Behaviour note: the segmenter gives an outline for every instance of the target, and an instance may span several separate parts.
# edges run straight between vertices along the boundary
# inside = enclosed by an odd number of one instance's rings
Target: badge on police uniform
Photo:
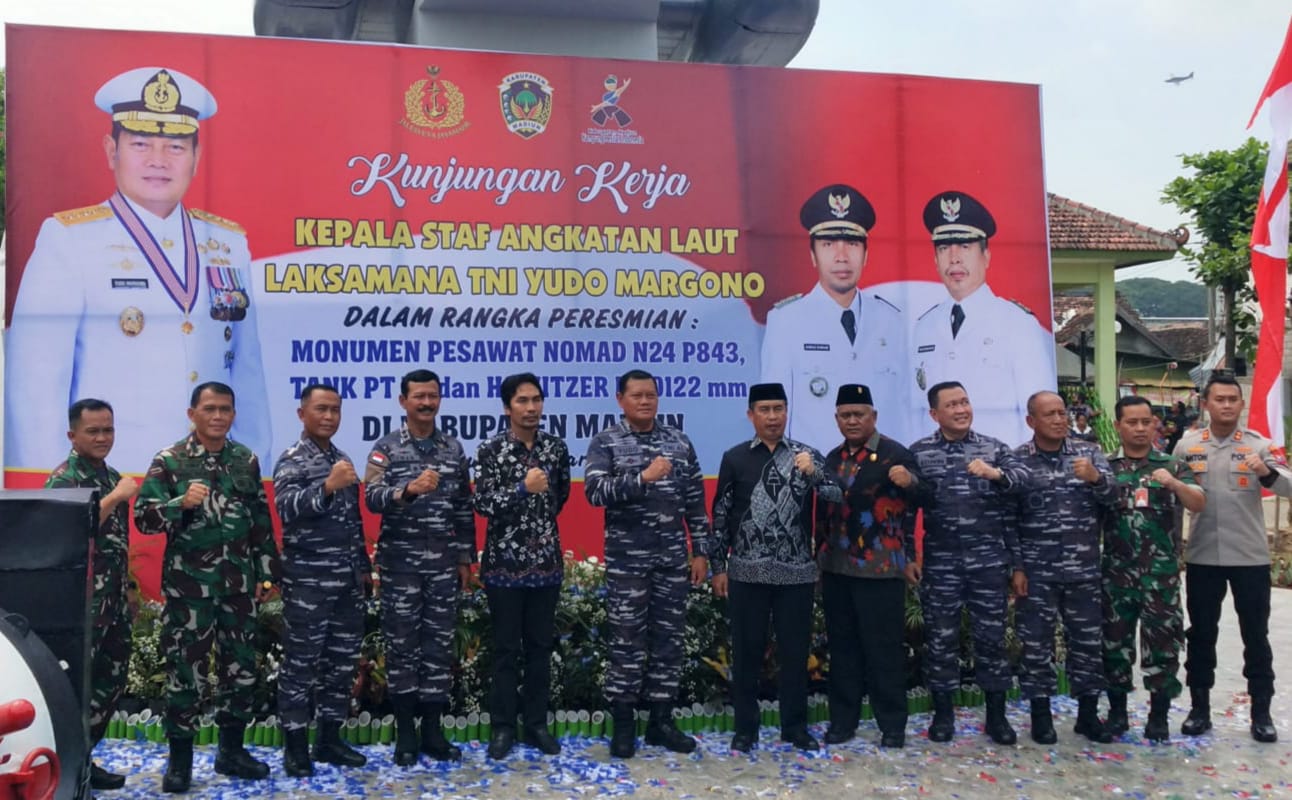
[[[821,376],[817,376],[812,378],[809,384],[809,390],[814,397],[824,397],[829,390],[829,384],[826,378]]]

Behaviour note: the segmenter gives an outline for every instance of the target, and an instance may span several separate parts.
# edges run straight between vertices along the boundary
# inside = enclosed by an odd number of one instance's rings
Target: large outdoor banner
[[[925,393],[938,380],[961,380],[975,406],[977,429],[1017,444],[1027,436],[1022,409],[1028,394],[1055,385],[1038,86],[913,77],[600,60],[355,44],[10,26],[9,47],[5,463],[7,487],[36,486],[68,453],[66,406],[83,396],[107,399],[116,409],[115,468],[142,474],[156,450],[186,435],[189,392],[201,381],[224,380],[238,392],[234,437],[256,449],[267,476],[277,455],[300,436],[297,393],[312,381],[332,383],[345,399],[339,445],[359,462],[379,436],[400,425],[400,376],[419,367],[439,373],[443,398],[438,426],[461,439],[468,452],[507,426],[497,388],[505,375],[532,370],[544,379],[546,429],[565,438],[578,463],[592,434],[618,421],[615,377],[636,366],[657,376],[662,417],[690,434],[706,474],[715,474],[722,451],[751,436],[745,392],[756,381],[780,381],[790,395],[790,434],[826,452],[840,440],[832,415],[838,385],[854,381],[871,386],[882,432],[907,443],[934,430]],[[577,489],[562,524],[569,548],[600,552],[600,522]]]

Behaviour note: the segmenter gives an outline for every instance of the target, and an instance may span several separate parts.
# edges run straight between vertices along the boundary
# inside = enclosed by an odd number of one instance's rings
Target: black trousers
[[[513,727],[517,718],[519,663],[523,660],[523,725],[546,729],[551,671],[551,656],[554,645],[554,615],[560,591],[559,586],[529,588],[515,587],[485,587],[492,623],[494,655],[489,701],[489,711],[493,727]]]
[[[868,694],[881,732],[903,732],[907,721],[904,663],[904,628],[905,582],[901,579],[870,579],[825,572],[822,576],[822,595],[830,658],[828,689],[830,723],[832,730],[851,731],[857,727],[863,694]]]
[[[1274,691],[1273,658],[1268,636],[1268,626],[1271,600],[1270,571],[1268,566],[1219,566],[1190,564],[1186,565],[1186,590],[1189,627],[1186,633],[1187,648],[1186,673],[1188,687],[1209,690],[1214,686],[1218,625],[1227,588],[1231,589],[1244,649],[1244,676],[1247,680],[1248,694],[1252,696],[1272,696]]]
[[[776,639],[779,674],[778,694],[782,736],[807,728],[807,661],[810,642],[814,588],[812,583],[783,585],[746,583],[732,580],[729,584],[729,604],[731,619],[733,656],[732,667],[732,698],[735,716],[735,732],[756,736],[759,728],[758,683],[766,650],[769,616]]]

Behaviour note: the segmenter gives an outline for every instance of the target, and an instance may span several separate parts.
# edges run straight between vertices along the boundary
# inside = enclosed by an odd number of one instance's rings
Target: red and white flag
[[[1266,86],[1249,123],[1249,129],[1264,106],[1267,110],[1271,126],[1268,160],[1251,239],[1251,268],[1262,315],[1254,371],[1248,424],[1251,428],[1271,438],[1281,454],[1284,440],[1282,371],[1284,355],[1285,318],[1288,300],[1287,273],[1289,226],[1288,142],[1292,137],[1292,26],[1290,22],[1284,44]]]

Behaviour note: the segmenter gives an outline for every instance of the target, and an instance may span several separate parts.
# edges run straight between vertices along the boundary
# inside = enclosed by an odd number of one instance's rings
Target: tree
[[[1256,296],[1250,284],[1250,237],[1268,158],[1266,143],[1250,138],[1235,150],[1181,155],[1182,165],[1193,170],[1192,176],[1175,178],[1163,190],[1162,198],[1192,217],[1194,229],[1201,239],[1200,246],[1180,248],[1193,270],[1207,287],[1220,288],[1223,298],[1226,365],[1233,365],[1237,346],[1250,356],[1255,350],[1257,330],[1254,314],[1247,307]]]
[[[1141,315],[1147,317],[1202,317],[1206,315],[1207,300],[1205,287],[1193,281],[1168,281],[1156,278],[1135,278],[1117,281],[1117,292],[1124,296]]]

